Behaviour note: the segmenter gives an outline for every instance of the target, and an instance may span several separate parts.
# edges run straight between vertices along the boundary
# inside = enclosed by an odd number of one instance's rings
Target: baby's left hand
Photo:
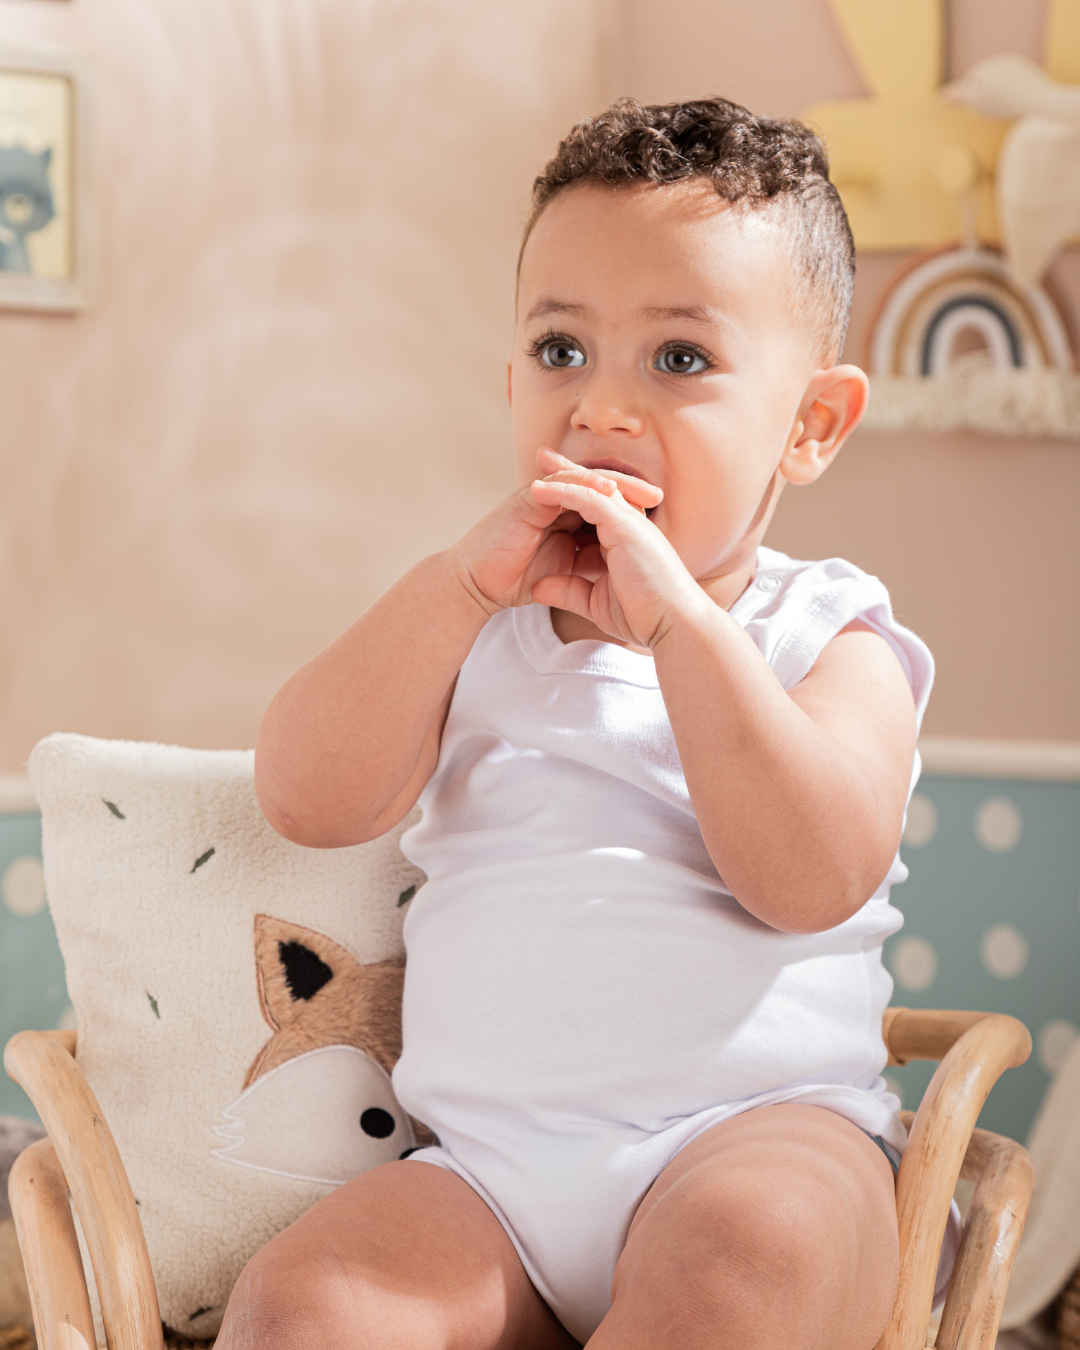
[[[702,592],[663,533],[644,514],[661,502],[662,490],[639,479],[613,471],[584,469],[548,447],[537,452],[537,466],[546,476],[531,483],[531,494],[539,504],[561,507],[596,527],[597,540],[578,549],[570,574],[550,574],[532,587],[533,601],[580,614],[611,636],[640,647],[651,648],[666,629],[680,604],[701,599]]]

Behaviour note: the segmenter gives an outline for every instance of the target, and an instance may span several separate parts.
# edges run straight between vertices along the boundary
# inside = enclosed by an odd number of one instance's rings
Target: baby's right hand
[[[503,608],[531,603],[533,586],[545,576],[574,574],[578,548],[573,536],[583,523],[581,516],[557,506],[542,505],[533,497],[530,484],[525,484],[482,519],[449,552],[462,583],[490,616]],[[604,471],[603,477],[616,479],[626,499],[641,510],[657,505],[663,494],[649,483]],[[569,477],[560,456],[545,448],[537,453],[537,466],[541,474],[554,478]]]

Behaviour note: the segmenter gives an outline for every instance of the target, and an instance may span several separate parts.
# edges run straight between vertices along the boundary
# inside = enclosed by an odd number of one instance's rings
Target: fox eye
[[[686,345],[675,345],[663,349],[658,355],[654,363],[655,368],[667,373],[678,374],[695,374],[710,368],[712,362],[702,350]]]
[[[533,353],[545,366],[554,369],[578,368],[584,366],[586,359],[585,355],[573,340],[565,337],[544,337],[534,346]]]
[[[381,1139],[389,1137],[394,1131],[396,1127],[396,1122],[390,1113],[381,1108],[373,1107],[363,1111],[360,1117],[360,1125],[363,1132],[372,1137]]]

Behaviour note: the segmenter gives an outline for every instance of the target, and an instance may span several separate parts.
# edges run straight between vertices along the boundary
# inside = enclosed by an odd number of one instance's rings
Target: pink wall
[[[602,53],[590,0],[547,0],[543,7],[492,0],[66,0],[6,0],[0,7],[0,43],[57,40],[84,49],[95,68],[101,272],[99,301],[80,318],[0,313],[0,464],[0,773],[16,771],[39,736],[58,729],[207,746],[250,746],[265,704],[285,676],[345,626],[414,560],[453,539],[511,486],[504,370],[512,316],[512,270],[532,177],[566,126],[599,104]]]
[[[1080,444],[961,435],[856,434],[826,477],[814,487],[786,492],[767,542],[800,557],[844,555],[887,580],[901,618],[928,640],[938,660],[938,679],[925,727],[936,734],[1080,740]],[[686,0],[675,9],[646,0],[626,0],[628,24],[621,55],[627,91],[648,102],[719,92],[772,116],[796,115],[816,100],[865,92],[824,0],[755,0],[754,4]],[[1040,58],[1046,9],[1042,0],[952,0],[949,36],[951,72],[959,76],[977,59],[1006,50]],[[884,287],[909,258],[881,254],[861,257],[847,357],[863,362],[869,322]],[[1080,316],[1080,252],[1070,252],[1055,266],[1054,277],[1076,316]]]
[[[682,0],[546,0],[321,0],[3,0],[0,42],[55,40],[83,48],[95,64],[101,258],[101,298],[82,318],[0,314],[0,466],[0,773],[17,770],[37,737],[57,729],[208,745],[249,745],[272,689],[414,560],[458,533],[510,483],[503,385],[516,240],[531,178],[570,123],[621,89],[650,100],[721,90],[768,113],[793,114],[816,99],[863,91],[823,0]],[[820,486],[784,498],[770,541],[801,555],[843,553],[887,578],[903,617],[932,641],[942,670],[928,725],[935,732],[1078,739],[1080,448],[1046,442],[860,435]],[[1041,0],[955,0],[952,48],[957,69],[996,49],[1039,51]],[[869,309],[901,257],[863,259],[851,348],[858,355]],[[1080,312],[1080,259],[1072,254],[1058,271]]]

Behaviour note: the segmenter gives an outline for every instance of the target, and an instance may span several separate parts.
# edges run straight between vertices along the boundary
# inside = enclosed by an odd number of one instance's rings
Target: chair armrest
[[[75,1342],[72,1331],[82,1336],[87,1347],[95,1346],[95,1330],[77,1236],[69,1202],[67,1182],[51,1142],[45,1138],[26,1148],[17,1158],[9,1175],[9,1196],[28,1283],[39,1350],[70,1350]]]
[[[974,1025],[993,1014],[977,1011],[912,1009],[902,1007],[888,1007],[883,1017],[883,1034],[889,1055],[888,1065],[897,1066],[920,1060],[940,1061],[962,1035]]]
[[[99,1295],[104,1325],[110,1350],[163,1350],[162,1328],[150,1260],[131,1188],[115,1143],[94,1093],[61,1038],[28,1030],[11,1038],[4,1051],[4,1068],[30,1097],[48,1134],[81,1221]]]
[[[877,1350],[923,1350],[932,1304],[937,1265],[951,1200],[978,1116],[992,1086],[1006,1069],[1024,1063],[1031,1052],[1031,1038],[1025,1026],[1015,1018],[993,1014],[980,1016],[956,1039],[938,1066],[915,1117],[897,1177],[896,1188],[900,1251],[900,1287],[904,1294],[897,1302]],[[938,1032],[939,1039],[953,1033],[949,1027]]]
[[[966,1180],[977,1180],[936,1342],[937,1350],[994,1350],[1009,1279],[1031,1201],[1034,1184],[1034,1168],[1028,1152],[1013,1140],[975,1129],[960,1173]]]

